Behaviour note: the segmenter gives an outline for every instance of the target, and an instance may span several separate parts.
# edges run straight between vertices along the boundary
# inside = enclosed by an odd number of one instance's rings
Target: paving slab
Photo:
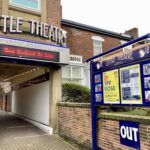
[[[32,124],[15,116],[11,114],[6,112],[0,111],[0,150],[76,150],[79,148],[76,148],[70,144],[63,140],[57,135],[50,135],[46,133],[37,127]]]

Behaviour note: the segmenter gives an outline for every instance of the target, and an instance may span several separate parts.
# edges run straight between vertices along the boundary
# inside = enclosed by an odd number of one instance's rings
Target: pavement
[[[0,111],[0,150],[79,150],[73,146],[62,139],[57,135],[50,135],[46,133],[37,127],[17,117],[6,112],[4,112]]]

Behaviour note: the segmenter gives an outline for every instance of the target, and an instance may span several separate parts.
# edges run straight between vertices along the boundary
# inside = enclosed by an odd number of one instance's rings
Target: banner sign
[[[19,34],[24,33],[22,32],[29,33],[31,35],[38,36],[38,37],[46,39],[58,45],[66,47],[67,32],[64,30],[55,26],[51,25],[47,24],[49,23],[42,22],[35,20],[32,19],[24,21],[23,18],[19,17],[15,17],[6,15],[1,15],[0,18],[0,31],[6,34],[9,33],[15,34]],[[27,23],[28,27],[26,30],[27,31],[24,31],[23,26],[24,23]]]
[[[146,45],[146,46],[133,51],[127,51],[123,52],[119,55],[115,55],[110,58],[112,59],[105,60],[101,62],[95,62],[98,64],[96,65],[100,67],[99,68],[95,68],[95,70],[107,68],[105,67],[111,67],[127,63],[132,62],[136,61],[134,60],[139,60],[145,58],[150,57],[150,45]]]
[[[140,136],[139,131],[139,123],[126,121],[121,121],[119,122],[120,136],[120,143],[127,146],[137,149],[140,149],[140,138],[139,134]]]
[[[19,58],[17,57],[22,58],[26,58],[38,60],[44,60],[56,62],[59,62],[59,52],[44,51],[42,50],[33,49],[18,47],[14,46],[0,45],[0,55],[5,56],[9,56]]]
[[[62,64],[69,64],[69,49],[64,47],[49,45],[51,44],[40,43],[42,42],[37,42],[26,40],[16,39],[18,38],[2,37],[1,35],[0,40],[0,57],[6,58],[7,56],[14,57],[14,59],[21,59],[28,58],[33,59],[37,61],[38,60],[42,62],[47,62],[49,63],[51,61],[58,62]],[[9,51],[5,50],[7,47]],[[1,50],[3,49],[3,51]],[[3,48],[2,47],[3,45]]]
[[[119,80],[118,73],[118,69],[109,71],[103,73],[103,85],[104,99],[104,103],[120,103],[119,87]]]
[[[141,65],[134,65],[132,66],[131,66],[123,68],[120,69],[120,75],[121,83],[120,81],[121,87],[121,103],[126,104],[142,104],[142,100],[141,83],[140,66]]]

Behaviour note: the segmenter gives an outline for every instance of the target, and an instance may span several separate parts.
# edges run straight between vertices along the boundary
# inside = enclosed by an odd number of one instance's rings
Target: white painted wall
[[[29,87],[17,90],[18,91],[13,91],[12,96],[12,113],[14,113],[28,118],[42,123],[46,125],[49,125],[49,89],[49,81],[47,81],[45,82],[40,83]]]

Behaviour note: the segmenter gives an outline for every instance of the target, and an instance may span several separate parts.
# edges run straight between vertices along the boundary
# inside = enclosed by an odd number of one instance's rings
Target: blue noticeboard
[[[103,64],[99,61],[91,62],[91,77],[92,75],[91,82],[91,86],[93,90],[92,93],[93,102],[97,105],[106,105],[125,106],[132,106],[130,105],[137,106],[150,106],[150,58],[146,58],[148,53],[150,54],[150,49],[147,48],[146,54],[140,59],[141,60],[132,59],[132,63],[125,63],[122,59],[122,64],[118,65],[114,65],[113,67],[108,66],[108,68],[101,68]],[[132,55],[134,55],[134,52],[132,52]]]
[[[121,121],[119,122],[120,136],[120,143],[124,145],[138,149],[140,149],[140,143],[139,128],[139,123],[126,121]]]
[[[86,61],[89,62],[90,60],[91,93],[91,97],[92,129],[92,150],[98,150],[102,148],[97,146],[97,126],[96,122],[101,118],[97,118],[97,106],[101,105],[126,106],[150,106],[150,39],[150,34],[146,34],[146,35],[130,41],[124,44],[117,47],[111,49],[101,54],[94,56]],[[133,148],[140,149],[140,141],[139,124],[134,122],[120,121],[120,143]],[[125,51],[121,51],[124,47],[131,45],[134,44],[138,47],[134,47],[134,49]],[[120,52],[117,54],[118,49]]]

